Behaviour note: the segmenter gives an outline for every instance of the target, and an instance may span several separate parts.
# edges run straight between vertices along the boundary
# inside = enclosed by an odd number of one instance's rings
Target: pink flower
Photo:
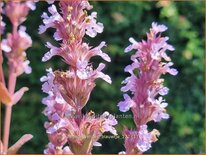
[[[147,127],[146,125],[142,125],[142,127],[141,125],[138,131],[131,131],[127,129],[124,130],[124,134],[126,139],[125,140],[125,147],[127,152],[134,153],[139,153],[147,151],[150,147],[151,149],[152,135],[147,131]]]
[[[101,144],[97,142],[98,140],[104,132],[110,132],[115,135],[116,135],[116,131],[113,126],[117,124],[117,122],[112,115],[107,112],[98,118],[95,118],[93,112],[90,112],[87,114],[81,117],[81,120],[79,125],[75,120],[75,116],[69,117],[59,116],[53,116],[58,119],[53,119],[51,123],[47,122],[45,124],[45,128],[47,129],[47,133],[49,137],[50,142],[50,146],[45,150],[47,152],[49,148],[50,150],[52,145],[52,149],[54,152],[61,151],[57,149],[63,148],[62,147],[67,141],[70,145],[71,146],[67,146],[71,152],[76,153],[84,152],[89,153],[91,153],[92,147],[95,146],[101,146]]]
[[[90,17],[89,15],[86,20],[87,20],[86,30],[86,34],[91,37],[93,38],[94,37],[98,34],[96,33],[102,33],[103,31],[104,26],[103,25],[102,23],[96,23],[97,13],[98,12],[92,12]]]
[[[36,8],[33,2],[29,1],[24,2],[20,2],[8,1],[2,10],[3,2],[0,3],[0,12],[4,14],[4,15],[8,17],[11,23],[12,31],[11,33],[7,33],[7,38],[2,40],[0,44],[1,49],[0,54],[0,84],[1,100],[6,106],[5,118],[4,127],[4,135],[3,144],[0,139],[0,143],[1,147],[0,152],[3,154],[16,154],[19,149],[28,141],[34,136],[26,134],[19,139],[15,144],[9,147],[9,131],[11,119],[12,107],[19,102],[24,94],[28,89],[27,87],[23,87],[15,92],[16,88],[16,82],[18,76],[25,72],[27,74],[31,73],[31,68],[29,65],[30,61],[26,57],[26,50],[31,47],[32,41],[30,36],[26,32],[26,27],[19,25],[24,22],[28,13],[30,9],[33,10]],[[4,51],[7,59],[8,69],[8,79],[7,81],[4,76],[3,69],[2,64],[3,66],[3,56],[2,51]],[[1,22],[0,29],[0,34],[2,34],[4,30],[5,24],[2,20],[2,17],[0,17]],[[8,86],[6,83],[8,80]]]
[[[153,22],[152,25],[151,31],[155,34],[160,33],[158,32],[163,32],[167,30],[167,27],[164,25],[158,25],[157,23]]]
[[[34,3],[30,1],[22,2],[15,2],[9,1],[6,6],[5,11],[6,16],[8,16],[10,20],[13,25],[17,26],[24,22],[26,20],[26,16],[27,16],[30,9],[32,10],[36,10],[34,9],[36,8]]]
[[[4,9],[3,13],[8,17],[13,25],[13,32],[7,34],[7,38],[2,40],[1,45],[3,51],[6,52],[6,56],[8,59],[8,63],[9,65],[13,70],[17,76],[21,75],[24,72],[28,74],[32,71],[31,67],[29,65],[30,61],[26,59],[26,52],[25,52],[32,44],[32,40],[30,36],[26,33],[26,27],[24,26],[19,26],[26,18],[30,9],[33,10],[35,9],[35,5],[34,3],[30,1],[24,2],[15,2],[9,1],[4,8]],[[4,23],[1,23],[1,31],[5,25]],[[1,3],[1,8],[3,5],[3,3]]]
[[[153,118],[155,122],[160,122],[162,118],[163,119],[168,119],[169,117],[169,116],[166,112],[165,108],[166,108],[168,104],[165,102],[164,101],[162,97],[160,97],[154,101],[155,105],[154,103],[155,108],[153,112],[152,117]]]
[[[63,23],[63,19],[59,13],[58,13],[55,5],[51,5],[53,6],[50,6],[48,10],[51,15],[50,18],[47,13],[44,12],[41,17],[43,18],[43,23],[46,25],[40,25],[39,30],[39,32],[40,34],[45,32],[48,28],[53,27],[51,28],[56,28],[62,21]]]
[[[129,110],[131,107],[135,106],[135,102],[126,94],[124,94],[124,97],[125,101],[122,101],[118,103],[119,108],[121,112],[125,112]]]
[[[19,75],[23,73],[24,72],[28,74],[32,73],[31,72],[31,68],[29,65],[30,61],[28,60],[26,60],[26,52],[25,52],[30,46],[31,48],[32,42],[31,37],[24,31],[26,31],[26,27],[22,26],[21,25],[17,33],[13,34],[9,33],[7,34],[7,38],[2,40],[1,44],[2,50],[6,52],[6,55],[9,60],[9,65],[13,67],[14,68],[17,75]]]
[[[157,140],[156,136],[159,136],[159,132],[158,131],[154,129],[153,131],[149,132],[148,133],[147,126],[148,125],[142,125],[138,127],[137,131],[128,130],[126,127],[123,132],[125,139],[125,143],[124,145],[126,149],[126,152],[121,152],[121,154],[141,154],[146,151],[150,149],[151,147],[151,143],[155,142]]]
[[[110,132],[114,135],[117,135],[117,131],[116,130],[113,126],[117,125],[118,123],[114,116],[110,114],[108,113],[110,112],[104,112],[101,117],[102,119],[103,117],[104,121],[102,125],[104,126],[102,128],[104,132]]]
[[[167,27],[163,25],[159,25],[156,23],[152,23],[152,28],[150,29],[150,33],[147,33],[147,41],[138,42],[131,38],[128,40],[132,43],[125,50],[126,53],[132,50],[136,50],[135,54],[131,56],[132,64],[127,66],[125,69],[125,72],[129,72],[130,76],[125,79],[122,83],[125,84],[120,90],[124,92],[131,92],[131,97],[124,93],[124,101],[120,101],[118,104],[120,111],[125,112],[131,108],[134,116],[134,121],[137,127],[137,131],[130,131],[126,129],[124,135],[131,136],[136,133],[137,138],[130,140],[126,138],[125,143],[126,153],[141,153],[146,151],[151,147],[151,143],[157,140],[146,130],[147,126],[146,124],[150,121],[158,122],[164,119],[168,119],[169,115],[167,114],[165,109],[167,105],[162,96],[167,95],[170,89],[163,85],[164,79],[159,78],[164,74],[169,73],[172,75],[177,75],[177,70],[170,67],[174,64],[171,61],[170,57],[167,56],[166,52],[167,50],[172,51],[175,49],[167,43],[169,37],[162,37],[161,33],[165,31]],[[133,71],[138,68],[139,73],[136,75]]]
[[[111,78],[102,72],[105,67],[105,63],[100,63],[97,68],[93,67],[90,59],[95,56],[99,56],[109,63],[111,61],[110,57],[101,50],[107,44],[103,41],[97,47],[93,47],[86,43],[85,43],[83,39],[85,35],[89,35],[91,37],[95,37],[98,33],[102,33],[103,29],[103,24],[96,21],[97,15],[96,11],[90,14],[92,15],[88,15],[86,10],[92,9],[92,7],[87,0],[71,0],[69,1],[59,1],[61,13],[58,13],[57,8],[53,4],[49,9],[50,16],[44,12],[42,16],[43,20],[43,25],[40,25],[39,29],[39,33],[43,33],[49,28],[54,28],[55,32],[53,36],[55,40],[60,42],[59,46],[55,46],[48,42],[47,42],[46,46],[50,49],[41,60],[45,62],[57,55],[63,58],[64,62],[68,64],[68,70],[64,71],[52,71],[52,69],[47,70],[47,75],[41,78],[42,83],[43,81],[42,90],[49,95],[43,99],[42,102],[46,107],[43,112],[48,118],[48,122],[45,123],[45,127],[50,141],[48,148],[43,152],[46,154],[66,153],[85,154],[90,154],[92,150],[93,146],[102,146],[98,141],[104,132],[110,132],[115,135],[118,135],[114,127],[117,123],[116,118],[107,112],[103,113],[100,117],[95,117],[94,112],[90,112],[86,114],[82,114],[82,109],[87,103],[91,93],[96,84],[95,83],[96,78],[100,78],[111,84]],[[67,142],[69,146],[64,147]]]

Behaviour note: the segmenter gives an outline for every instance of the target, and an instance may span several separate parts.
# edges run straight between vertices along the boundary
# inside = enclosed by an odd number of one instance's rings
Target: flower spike
[[[97,21],[97,12],[92,12],[90,16],[86,11],[91,9],[92,7],[87,0],[67,0],[69,1],[59,0],[60,14],[54,4],[48,8],[49,14],[44,12],[42,15],[43,21],[43,25],[40,25],[39,29],[39,33],[43,33],[49,28],[55,28],[54,39],[59,42],[59,46],[55,46],[48,42],[46,44],[49,50],[42,59],[43,62],[50,60],[55,55],[62,57],[67,64],[69,69],[65,71],[53,71],[51,68],[47,70],[47,75],[42,77],[41,80],[43,83],[42,90],[49,95],[43,99],[42,102],[46,107],[42,113],[48,117],[48,122],[45,123],[45,127],[49,138],[49,143],[44,151],[45,154],[60,154],[64,153],[71,154],[90,154],[94,146],[102,146],[98,141],[104,132],[109,132],[116,135],[117,133],[114,127],[117,123],[116,119],[112,115],[107,112],[103,113],[100,117],[96,117],[94,112],[91,111],[85,114],[82,113],[82,109],[87,103],[90,97],[92,91],[96,85],[94,80],[100,78],[111,84],[111,78],[102,72],[105,67],[105,63],[100,63],[97,68],[94,68],[90,60],[93,56],[98,56],[108,62],[111,61],[110,57],[101,50],[107,44],[103,41],[96,47],[91,46],[83,40],[85,36],[95,37],[98,33],[102,33],[104,28],[103,24]]]
[[[120,89],[124,94],[124,100],[118,103],[119,110],[122,112],[126,112],[131,109],[134,116],[134,121],[136,125],[136,130],[130,130],[126,128],[124,129],[123,133],[126,138],[125,143],[126,152],[121,152],[121,154],[127,153],[128,154],[137,154],[142,153],[146,151],[151,148],[151,143],[156,142],[160,133],[155,128],[153,131],[149,132],[147,128],[147,123],[151,121],[159,122],[163,119],[167,119],[170,117],[166,111],[167,104],[163,98],[164,95],[168,94],[169,89],[163,85],[164,81],[161,77],[161,75],[168,73],[172,75],[177,75],[178,71],[170,66],[174,65],[173,64],[169,56],[167,56],[166,51],[172,51],[175,49],[167,43],[168,37],[162,37],[161,33],[167,30],[167,27],[163,25],[159,25],[156,23],[152,23],[152,27],[147,35],[147,40],[143,40],[142,42],[138,42],[133,38],[128,38],[131,43],[125,50],[126,53],[134,50],[137,52],[131,56],[132,64],[125,67],[125,72],[130,72],[130,76],[121,83],[125,85]],[[138,74],[135,74],[134,69],[138,69]],[[131,93],[130,97],[127,93]]]

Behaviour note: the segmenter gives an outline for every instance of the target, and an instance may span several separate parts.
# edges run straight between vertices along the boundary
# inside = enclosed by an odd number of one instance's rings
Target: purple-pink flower
[[[25,73],[30,74],[32,70],[30,66],[29,65],[30,61],[26,59],[26,52],[25,52],[30,46],[31,48],[32,42],[31,37],[24,31],[26,31],[26,27],[22,26],[20,26],[18,31],[14,34],[10,33],[7,34],[7,38],[2,40],[1,46],[3,51],[5,52],[7,57],[9,61],[9,65],[13,67],[17,75],[20,75],[25,72]]]
[[[17,1],[15,2],[9,1],[7,5],[6,4],[5,13],[10,20],[13,25],[17,26],[21,24],[25,21],[28,14],[29,10],[35,10],[36,7],[34,2],[30,1],[22,2],[17,2]]]
[[[133,113],[134,117],[134,121],[136,125],[136,130],[130,130],[126,128],[123,133],[125,137],[125,143],[126,153],[129,154],[143,153],[144,152],[151,148],[151,143],[156,141],[159,133],[156,129],[150,132],[147,129],[147,123],[151,121],[158,122],[164,119],[170,118],[166,111],[167,104],[162,96],[167,95],[170,89],[163,85],[164,81],[161,77],[161,75],[168,73],[172,75],[177,75],[177,70],[171,67],[173,64],[170,58],[166,53],[166,51],[172,51],[175,49],[167,43],[169,37],[162,37],[161,33],[167,30],[167,27],[163,25],[159,25],[156,23],[152,23],[152,27],[147,35],[147,39],[140,42],[135,41],[135,39],[131,38],[128,40],[132,43],[125,49],[125,52],[129,52],[132,50],[136,50],[135,54],[131,56],[132,64],[125,67],[125,72],[127,72],[131,75],[122,82],[124,85],[120,90],[125,93],[124,96],[124,100],[119,102],[118,105],[120,111],[125,112],[131,109]],[[137,69],[138,71],[138,75],[133,71]],[[127,92],[132,95],[126,94]]]
[[[61,13],[58,12],[56,6],[52,5],[48,8],[49,14],[44,12],[42,15],[43,21],[43,25],[40,25],[39,29],[39,33],[43,33],[49,28],[55,28],[54,39],[59,42],[59,46],[55,46],[48,42],[45,45],[50,49],[42,58],[43,62],[47,61],[54,56],[61,56],[68,66],[68,70],[64,71],[57,70],[53,71],[51,68],[47,70],[47,75],[42,77],[40,81],[44,82],[41,89],[49,95],[43,99],[42,102],[46,107],[43,112],[48,118],[48,122],[45,122],[45,126],[49,139],[49,143],[44,152],[45,154],[74,153],[87,154],[91,153],[93,146],[102,146],[98,141],[104,132],[110,132],[116,136],[117,133],[114,127],[117,123],[116,118],[107,112],[103,113],[100,117],[95,116],[95,113],[91,111],[85,114],[82,113],[82,109],[87,103],[90,97],[90,95],[95,86],[95,79],[100,78],[111,84],[111,78],[102,72],[105,67],[105,63],[100,63],[97,68],[93,67],[90,59],[95,56],[101,56],[107,63],[111,61],[110,57],[101,50],[107,44],[103,41],[96,47],[91,46],[83,40],[84,36],[87,35],[94,38],[98,33],[102,33],[104,28],[102,23],[97,22],[97,12],[92,12],[90,16],[86,11],[91,9],[92,7],[87,0],[69,0],[67,1],[59,1]]]
[[[32,44],[32,40],[30,36],[26,32],[26,27],[21,25],[25,21],[28,14],[30,10],[35,10],[35,5],[33,2],[29,1],[22,2],[18,1],[9,1],[4,4],[2,1],[0,4],[0,12],[6,16],[7,16],[11,23],[12,32],[6,34],[6,38],[1,40],[0,47],[1,48],[0,55],[0,98],[0,102],[4,103],[6,107],[5,110],[4,133],[3,137],[0,141],[0,154],[14,154],[21,148],[23,144],[30,140],[33,136],[30,134],[26,134],[19,139],[15,144],[9,147],[9,136],[12,108],[16,103],[20,101],[25,92],[28,91],[28,87],[23,87],[16,91],[16,85],[17,77],[24,73],[30,74],[32,70],[29,65],[30,61],[26,58],[26,51]],[[2,68],[4,58],[3,53],[7,59],[8,69],[8,80],[5,79],[5,76],[3,70],[3,66]],[[4,34],[5,24],[2,20],[2,15],[1,18],[0,34]]]
[[[30,1],[24,2],[15,2],[9,1],[6,5],[3,12],[10,20],[13,26],[13,32],[7,34],[7,38],[6,39],[2,39],[1,46],[2,50],[6,53],[6,57],[8,58],[9,62],[8,62],[10,67],[13,68],[14,72],[18,76],[25,72],[25,73],[30,74],[32,70],[30,66],[29,67],[30,62],[26,57],[26,51],[32,44],[32,40],[30,36],[26,33],[26,27],[21,25],[26,19],[27,16],[29,12],[29,10],[34,10],[36,7],[34,3],[35,2]]]

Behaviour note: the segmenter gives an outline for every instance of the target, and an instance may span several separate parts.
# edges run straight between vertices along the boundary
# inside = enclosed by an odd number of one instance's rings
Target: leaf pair
[[[8,154],[16,154],[19,149],[27,142],[34,137],[30,134],[26,134],[24,135],[13,145],[8,149]],[[4,154],[3,153],[3,144],[1,140],[0,142],[0,153]]]

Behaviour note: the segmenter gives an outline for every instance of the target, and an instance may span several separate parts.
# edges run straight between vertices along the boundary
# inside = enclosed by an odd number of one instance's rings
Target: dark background
[[[86,37],[84,40],[94,46],[99,44],[102,40],[106,41],[108,46],[104,50],[112,57],[112,63],[107,63],[107,67],[104,72],[110,75],[113,81],[112,86],[101,80],[96,81],[97,86],[95,88],[88,103],[84,109],[85,112],[92,110],[96,113],[101,114],[105,111],[115,114],[131,114],[130,112],[124,113],[118,112],[117,103],[123,98],[120,90],[121,86],[121,81],[129,75],[123,72],[124,67],[131,63],[130,57],[133,52],[126,54],[122,51],[129,45],[128,37],[134,37],[138,42],[146,37],[146,33],[149,29],[153,20],[168,27],[168,31],[163,34],[169,36],[169,42],[177,49],[169,54],[179,72],[177,76],[164,75],[165,85],[170,88],[170,92],[165,98],[169,104],[167,109],[170,116],[170,120],[164,120],[157,124],[153,123],[149,123],[149,129],[157,128],[161,133],[159,139],[147,153],[203,153],[205,144],[204,123],[204,42],[204,1],[167,2],[169,1],[159,2],[160,1],[152,2],[127,2],[91,2],[94,6],[93,11],[98,11],[98,21],[104,24],[104,32],[93,39]],[[43,11],[47,11],[48,4],[44,2],[38,2],[36,11],[31,11],[26,21],[23,25],[27,25],[27,31],[33,40],[33,46],[27,52],[33,70],[32,74],[19,76],[17,88],[24,86],[28,86],[31,90],[26,93],[20,102],[13,109],[11,128],[10,145],[17,141],[24,133],[31,133],[35,137],[21,149],[19,153],[42,153],[48,141],[43,124],[46,119],[42,113],[44,106],[41,102],[42,97],[46,95],[41,90],[40,77],[46,73],[45,69],[51,67],[54,69],[65,69],[67,66],[63,62],[60,57],[55,57],[45,63],[41,62],[41,58],[48,49],[43,45],[48,41],[54,44],[53,33],[52,29],[41,35],[38,34],[38,27],[42,22],[41,15]],[[123,139],[101,139],[102,147],[95,147],[92,153],[117,153],[124,150],[123,143]],[[130,128],[135,128],[132,118],[118,119],[119,123],[116,128],[120,136],[124,125]],[[6,32],[11,31],[11,26],[7,19],[3,15],[3,19],[7,25]],[[104,61],[98,58],[91,59],[97,65],[95,62]],[[2,107],[2,125],[3,121],[4,106]]]

